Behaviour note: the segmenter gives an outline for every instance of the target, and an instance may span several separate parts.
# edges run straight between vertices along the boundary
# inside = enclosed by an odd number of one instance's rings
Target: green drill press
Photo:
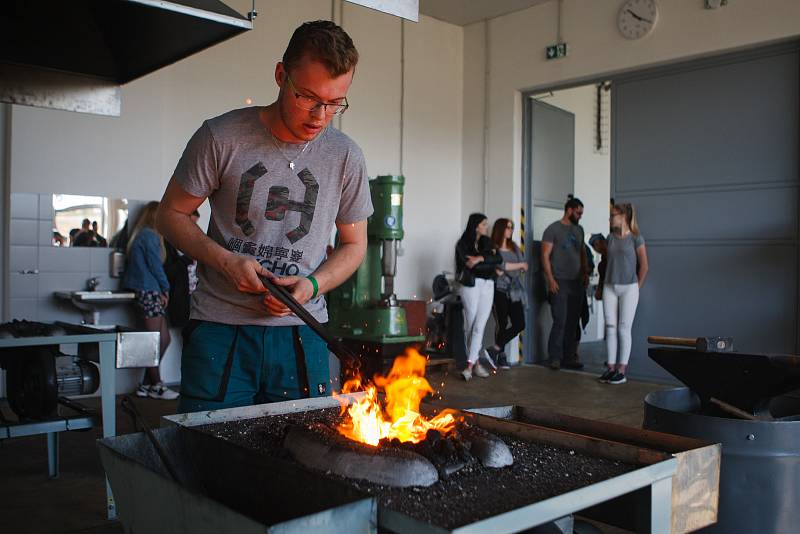
[[[424,343],[424,336],[408,334],[406,311],[398,301],[394,291],[398,245],[404,234],[402,223],[403,176],[384,175],[369,181],[374,212],[367,222],[368,243],[365,258],[358,270],[345,282],[327,295],[330,329],[361,356],[370,355],[369,361],[364,362],[366,372],[382,370],[384,366],[382,360],[402,353],[407,346]]]

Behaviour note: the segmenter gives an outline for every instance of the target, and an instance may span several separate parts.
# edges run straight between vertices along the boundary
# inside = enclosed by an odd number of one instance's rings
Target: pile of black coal
[[[354,441],[344,437],[331,427],[322,423],[315,423],[309,426],[291,425],[286,430],[283,445],[297,461],[307,467],[350,478],[366,480],[378,484],[397,487],[429,486],[440,480],[445,480],[468,465],[478,463],[485,467],[498,468],[513,464],[513,457],[507,445],[500,438],[466,422],[461,421],[457,429],[445,434],[433,429],[428,431],[425,439],[416,443],[394,440],[383,440],[375,447]]]
[[[0,324],[0,339],[9,338],[32,337],[41,337],[65,335],[66,331],[59,326],[32,321],[15,319],[10,322]]]

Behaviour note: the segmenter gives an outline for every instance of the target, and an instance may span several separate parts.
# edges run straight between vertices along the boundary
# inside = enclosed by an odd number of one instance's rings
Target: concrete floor
[[[105,493],[103,473],[94,441],[101,436],[100,428],[87,431],[63,433],[60,440],[61,477],[55,481],[47,478],[46,446],[45,437],[39,436],[0,441],[0,502],[4,503],[0,517],[0,532],[110,534],[123,532],[120,524],[105,520]],[[662,386],[633,380],[619,387],[597,383],[594,374],[561,370],[557,372],[541,367],[523,367],[499,372],[487,379],[475,378],[467,384],[454,371],[447,375],[435,371],[428,376],[434,388],[439,389],[442,398],[434,402],[458,408],[516,404],[548,409],[566,414],[639,427],[642,419],[642,400],[647,393]],[[136,403],[151,426],[157,427],[161,415],[174,413],[178,402],[141,399]],[[117,421],[118,434],[133,432],[132,424],[120,411],[118,398]],[[7,416],[12,414],[3,402],[0,407]],[[85,403],[97,407],[97,399],[88,399]]]

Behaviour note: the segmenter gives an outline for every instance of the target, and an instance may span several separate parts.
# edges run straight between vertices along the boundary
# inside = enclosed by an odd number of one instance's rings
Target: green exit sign
[[[564,42],[551,45],[546,48],[546,58],[548,60],[561,58],[567,56],[568,50],[567,43]]]

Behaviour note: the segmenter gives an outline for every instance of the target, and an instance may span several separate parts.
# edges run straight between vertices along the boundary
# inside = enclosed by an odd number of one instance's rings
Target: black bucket
[[[793,417],[785,417],[775,421],[753,421],[705,415],[700,413],[701,403],[699,397],[686,387],[651,392],[645,399],[644,429],[685,436],[723,444],[720,480],[719,515],[717,524],[699,531],[705,533],[727,533],[732,534],[755,533],[762,534],[800,532],[800,422]]]

